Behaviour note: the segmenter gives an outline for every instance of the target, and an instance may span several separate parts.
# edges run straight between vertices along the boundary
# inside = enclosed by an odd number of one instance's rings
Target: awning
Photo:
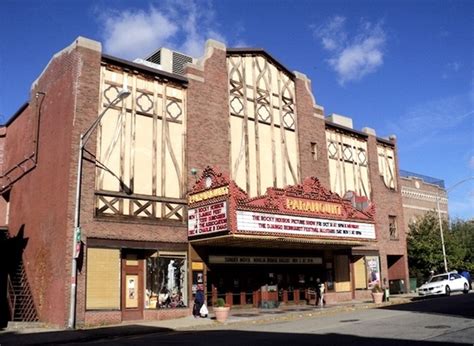
[[[210,247],[236,247],[245,248],[249,247],[254,248],[268,248],[291,249],[348,249],[359,246],[367,246],[367,242],[332,239],[299,238],[295,237],[268,236],[260,235],[234,234],[228,234],[214,237],[190,240],[191,245],[195,246]]]

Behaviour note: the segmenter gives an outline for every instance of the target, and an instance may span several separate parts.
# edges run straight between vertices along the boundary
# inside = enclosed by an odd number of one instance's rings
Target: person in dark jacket
[[[465,277],[467,280],[469,284],[469,290],[473,289],[472,288],[472,282],[470,273],[466,269],[462,269],[464,270],[459,271],[461,276]]]
[[[197,287],[197,291],[195,297],[193,309],[193,314],[195,318],[201,317],[200,316],[200,310],[205,300],[203,286],[202,284],[198,284]]]

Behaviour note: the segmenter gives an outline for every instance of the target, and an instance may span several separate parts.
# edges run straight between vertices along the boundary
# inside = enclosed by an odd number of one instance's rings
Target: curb
[[[380,304],[376,304],[371,302],[357,303],[340,306],[335,305],[325,308],[317,308],[305,311],[289,311],[281,313],[277,315],[261,315],[259,316],[230,318],[224,324],[210,319],[205,323],[184,326],[168,327],[151,322],[132,325],[124,325],[124,324],[95,328],[86,328],[68,332],[66,329],[61,329],[37,328],[25,329],[17,328],[4,330],[0,332],[0,344],[6,345],[11,344],[63,343],[78,342],[88,342],[111,338],[135,336],[153,333],[170,333],[182,331],[192,331],[206,329],[215,329],[223,327],[241,324],[262,324],[283,321],[287,321],[308,318],[315,318],[319,316],[333,315],[338,313],[369,309],[379,308],[387,306],[405,304],[411,302],[411,297],[402,297]],[[59,334],[54,335],[54,333],[64,333],[63,335]]]

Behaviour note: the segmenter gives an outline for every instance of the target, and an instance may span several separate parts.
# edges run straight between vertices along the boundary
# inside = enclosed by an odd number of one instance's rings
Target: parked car
[[[465,294],[469,292],[469,284],[468,280],[457,273],[453,272],[448,273],[440,274],[432,276],[428,282],[418,288],[418,292],[419,296],[440,295],[444,295],[449,296],[452,292],[457,291],[461,291]]]

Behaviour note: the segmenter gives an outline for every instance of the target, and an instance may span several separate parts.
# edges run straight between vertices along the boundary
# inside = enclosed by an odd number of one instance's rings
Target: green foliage
[[[424,282],[428,278],[430,269],[437,273],[444,272],[444,266],[440,233],[438,215],[434,212],[428,212],[415,223],[410,225],[410,231],[407,240],[410,275],[417,277],[418,282]],[[457,220],[453,222],[451,227],[446,220],[442,220],[443,231],[445,243],[447,261],[449,270],[454,270],[467,269],[474,272],[474,223]]]
[[[225,305],[225,300],[222,298],[218,298],[216,302],[216,307],[224,307]]]
[[[372,288],[372,292],[375,293],[382,293],[383,291],[381,287],[377,284]]]
[[[470,221],[454,220],[451,225],[451,232],[452,236],[456,239],[459,247],[459,252],[463,259],[461,264],[458,267],[458,269],[466,269],[471,272],[474,272],[474,223],[472,220]]]

